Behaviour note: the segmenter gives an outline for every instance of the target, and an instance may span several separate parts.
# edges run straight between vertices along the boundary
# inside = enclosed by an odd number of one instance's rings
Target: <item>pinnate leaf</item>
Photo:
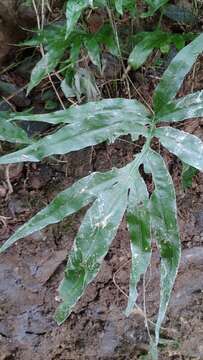
[[[28,222],[23,225],[4,243],[0,249],[0,253],[4,251],[18,240],[31,234],[42,229],[51,224],[57,223],[61,221],[66,217],[78,211],[83,207],[87,205],[96,198],[100,191],[104,191],[114,185],[118,181],[120,173],[116,170],[112,170],[105,173],[94,173],[74,183],[72,186],[58,194],[50,204],[39,212],[32,218]]]
[[[12,120],[34,121],[38,121],[48,123],[55,125],[62,124],[68,124],[78,122],[82,123],[88,118],[95,117],[98,115],[105,114],[111,118],[117,111],[119,116],[122,110],[124,115],[127,113],[132,116],[140,116],[140,123],[144,124],[148,124],[150,120],[146,118],[149,116],[149,111],[140,103],[136,100],[131,100],[120,98],[113,99],[104,99],[100,101],[91,102],[81,105],[72,106],[65,110],[60,110],[55,112],[44,114],[25,114],[24,112],[20,113],[12,113]]]
[[[203,91],[200,91],[193,93],[168,103],[166,107],[164,107],[163,112],[160,112],[157,117],[157,122],[176,122],[203,116]]]
[[[203,51],[203,33],[198,36],[192,42],[181,50],[174,58],[171,62],[167,69],[164,73],[158,85],[155,90],[153,98],[155,112],[157,113],[163,110],[165,106],[174,99],[178,91],[179,90],[186,75],[191,69],[198,57]]]
[[[120,223],[124,214],[127,204],[127,198],[128,188],[123,184],[117,184],[111,189],[101,193],[87,212],[75,240],[65,271],[65,276],[59,288],[59,293],[63,302],[58,308],[56,312],[56,320],[58,324],[63,323],[70,313],[72,308],[81,296],[89,283],[94,279],[98,272],[103,259],[107,252],[112,241],[115,236]]]
[[[167,127],[161,128],[161,127],[155,130],[155,136],[159,137],[160,140],[163,146],[167,148],[171,152],[181,159],[180,160],[197,169],[203,171],[203,142],[199,138],[195,136],[171,127]]]
[[[132,134],[133,137],[138,137],[139,135],[148,136],[148,130],[144,125],[150,120],[145,117],[147,113],[144,107],[136,102],[129,102],[129,111],[119,110],[123,102],[117,99],[110,102],[98,102],[93,110],[90,106],[91,103],[83,106],[73,108],[67,110],[67,114],[70,114],[70,121],[74,119],[76,120],[68,125],[66,125],[51,135],[46,136],[33,144],[21,150],[1,157],[0,160],[0,164],[22,162],[31,161],[35,162],[53,154],[63,154],[97,144],[107,140],[112,141],[122,135]],[[111,109],[106,111],[99,110],[107,104]],[[85,111],[86,108],[87,112],[80,117],[82,110]],[[55,115],[53,119],[58,119]],[[87,109],[91,110],[90,114]]]
[[[162,157],[157,153],[151,150],[148,154],[144,162],[146,172],[151,172],[153,179],[155,189],[150,199],[150,214],[152,230],[156,238],[161,257],[161,266],[160,270],[161,274],[161,283],[159,312],[155,332],[156,337],[155,341],[155,345],[157,345],[159,341],[159,333],[161,324],[164,318],[169,301],[171,293],[177,273],[180,259],[180,246],[179,231],[177,221],[177,215],[175,191],[171,177]]]
[[[128,304],[125,312],[127,316],[131,313],[135,305],[138,293],[137,292],[137,284],[140,279],[141,275],[145,273],[150,262],[151,254],[151,245],[150,222],[149,211],[147,206],[149,197],[144,180],[142,178],[138,172],[134,179],[134,186],[131,186],[128,201],[127,216],[126,214],[128,229],[130,233],[131,243],[131,270],[129,290]]]
[[[108,120],[108,119],[98,116],[99,122],[92,122],[89,126],[85,124],[74,124],[65,126],[51,135],[49,135],[29,146],[23,149],[1,157],[0,160],[0,164],[23,162],[37,162],[48,156],[55,154],[64,154],[98,144],[107,140],[111,142],[115,141],[115,139],[122,135],[132,134],[134,139],[140,135],[148,137],[148,130],[142,125],[135,123],[136,119],[129,119],[123,126],[122,119],[114,118],[110,126]]]

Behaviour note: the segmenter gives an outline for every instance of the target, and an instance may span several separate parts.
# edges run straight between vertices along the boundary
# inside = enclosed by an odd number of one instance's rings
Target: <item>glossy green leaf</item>
[[[160,270],[161,274],[161,284],[160,299],[159,312],[155,330],[156,339],[155,343],[158,344],[160,327],[165,315],[170,298],[170,296],[174,283],[176,277],[180,259],[180,246],[179,231],[177,221],[177,214],[175,190],[171,177],[161,156],[157,153],[151,150],[145,159],[144,163],[146,171],[152,173],[153,180],[155,187],[155,189],[150,199],[150,208],[151,226],[157,241],[161,257],[161,266]]]
[[[37,30],[37,31],[32,38],[27,40],[22,43],[22,45],[29,46],[37,46],[41,44],[45,45],[46,50],[50,45],[50,44],[54,44],[56,42],[60,42],[64,40],[65,38],[66,31],[66,27],[64,23],[60,22],[59,24],[55,23],[47,26],[42,30]]]
[[[136,116],[140,117],[139,123],[144,125],[149,123],[150,119],[147,119],[150,113],[144,106],[136,100],[131,100],[119,98],[113,99],[104,99],[100,101],[93,102],[89,102],[83,105],[72,106],[65,110],[62,110],[46,114],[34,114],[16,113],[12,113],[12,120],[37,121],[44,122],[57,125],[58,124],[64,124],[80,122],[80,123],[84,122],[87,118],[96,118],[97,115],[107,114],[109,118],[109,123],[112,116],[115,117],[118,111],[118,116],[121,116],[121,111],[125,115],[127,114],[132,117]]]
[[[9,121],[8,122],[9,114],[5,115],[4,112],[0,112],[0,140],[5,141],[7,141],[13,143],[29,144],[32,142],[31,141],[28,137],[25,131],[14,123]]]
[[[110,24],[107,23],[103,25],[94,36],[96,40],[99,44],[104,44],[106,48],[111,54],[115,56],[119,56],[118,46],[117,45],[112,27]]]
[[[95,64],[101,71],[101,64],[100,53],[100,49],[99,45],[97,41],[94,37],[90,37],[92,38],[86,40],[85,43],[85,45],[87,49],[89,57],[93,64]]]
[[[184,79],[187,74],[191,69],[198,57],[203,51],[203,33],[196,38],[190,44],[185,47],[174,57],[169,66],[162,77],[158,85],[155,90],[153,98],[155,112],[163,111],[164,107],[175,98],[176,95],[181,86]]]
[[[120,15],[123,15],[123,0],[115,0],[115,7],[117,11]]]
[[[194,93],[193,93],[168,103],[166,107],[157,115],[156,121],[159,122],[176,122],[185,120],[193,118],[202,117],[203,115],[203,91],[199,91]]]
[[[23,162],[29,162],[27,161],[35,162],[39,161],[48,156],[55,154],[64,154],[98,144],[107,140],[111,142],[115,141],[115,139],[122,135],[132,134],[134,136],[142,135],[146,137],[148,136],[148,132],[146,128],[135,121],[140,121],[139,117],[130,118],[123,124],[123,113],[121,117],[117,112],[116,117],[111,117],[111,123],[109,120],[111,115],[110,112],[108,117],[99,114],[96,118],[88,119],[81,124],[77,123],[65,126],[51,135],[49,135],[29,146],[23,149],[7,155],[0,157],[0,164]]]
[[[150,262],[151,254],[151,247],[150,220],[149,213],[147,205],[149,195],[144,181],[138,172],[134,179],[134,186],[131,186],[128,200],[127,217],[127,223],[130,234],[131,242],[131,270],[129,290],[128,304],[125,312],[127,316],[132,312],[138,295],[137,290],[137,285],[140,278],[146,271]]]
[[[156,129],[154,136],[158,136],[163,146],[167,148],[171,152],[181,159],[180,160],[197,169],[203,171],[203,142],[197,137],[180,130],[168,127],[160,128]]]
[[[115,46],[115,41],[113,38],[113,34],[109,34],[105,38],[103,30],[99,30],[97,34],[91,35],[88,33],[79,29],[74,29],[66,40],[65,33],[57,26],[52,26],[40,33],[37,39],[37,44],[41,39],[41,43],[44,47],[45,54],[42,58],[36,65],[32,71],[31,78],[28,88],[28,93],[46,77],[50,73],[58,66],[66,50],[69,50],[69,60],[74,66],[78,59],[80,52],[81,47],[85,47],[92,62],[101,70],[100,51],[100,45],[106,44],[110,51],[116,53]],[[51,38],[49,32],[49,28],[52,35]]]
[[[70,57],[69,59],[71,64],[74,69],[75,65],[79,59],[80,55],[81,48],[82,46],[83,36],[79,37],[73,39],[70,48]],[[70,67],[71,71],[73,70]],[[68,72],[69,68],[67,71]]]
[[[91,102],[85,105],[70,108],[63,113],[68,114],[69,121],[73,123],[66,125],[54,133],[43,138],[31,145],[21,150],[1,157],[0,160],[0,164],[31,161],[38,161],[53,154],[63,154],[100,143],[106,140],[113,141],[120,136],[130,134],[134,137],[141,135],[148,137],[148,130],[144,125],[150,120],[145,117],[147,113],[144,106],[134,101],[123,101],[119,99],[109,101],[96,102],[94,109],[90,106]],[[130,104],[125,113],[122,104],[126,104]],[[55,114],[53,119],[58,121],[58,118]],[[47,120],[47,115],[44,116]]]
[[[129,65],[130,65],[136,70],[144,64],[149,56],[153,52],[153,48],[152,46],[148,46],[143,40],[143,42],[141,41],[140,43],[135,46],[130,55],[128,61]]]
[[[118,51],[113,32],[110,25],[106,24],[95,34],[91,34],[74,26],[74,27],[66,40],[66,36],[65,38],[66,30],[64,24],[59,25],[54,25],[48,26],[42,31],[38,31],[37,35],[32,39],[25,42],[24,45],[32,46],[43,45],[45,55],[42,58],[36,65],[32,71],[31,78],[28,88],[28,93],[43,79],[58,66],[66,50],[69,50],[69,60],[74,68],[79,56],[81,47],[85,47],[92,62],[101,70],[100,51],[100,45],[106,45],[107,49],[115,55],[118,55]]]
[[[27,94],[29,94],[31,90],[43,80],[49,73],[53,71],[58,64],[62,56],[63,56],[64,51],[63,47],[59,49],[55,49],[45,54],[42,58],[37,64],[32,71],[31,76],[30,82],[27,89]]]
[[[66,9],[67,27],[66,32],[66,36],[67,38],[74,29],[82,13],[82,11],[88,7],[93,5],[93,1],[91,0],[68,0],[67,2]]]
[[[183,190],[184,190],[188,188],[192,187],[192,183],[194,176],[199,172],[194,167],[187,165],[189,164],[182,163],[182,168],[181,179]]]
[[[183,34],[179,34],[162,31],[158,29],[150,32],[142,32],[137,34],[134,39],[137,43],[130,55],[128,61],[131,66],[136,70],[147,60],[148,56],[152,53],[154,49],[160,49],[162,53],[167,53],[170,49],[171,44],[175,45],[178,50],[185,45],[185,40],[193,39],[194,35],[190,33],[190,37]]]
[[[59,293],[63,302],[58,308],[56,314],[56,320],[58,324],[63,323],[69,315],[73,307],[81,296],[89,283],[94,279],[98,272],[103,259],[107,252],[112,241],[115,236],[120,223],[124,214],[127,204],[127,198],[128,188],[123,184],[117,184],[110,190],[100,193],[97,199],[89,210],[88,210],[77,235],[65,270],[65,277],[59,288]]]
[[[74,183],[72,186],[58,194],[50,204],[38,213],[26,223],[16,230],[16,232],[4,243],[0,249],[0,253],[4,251],[18,240],[31,234],[42,229],[51,224],[57,223],[61,221],[66,217],[78,211],[83,207],[87,205],[97,197],[100,192],[112,187],[116,183],[117,183],[121,175],[118,170],[112,170],[105,173],[94,173]]]
[[[68,44],[68,43],[65,39],[65,29],[63,25],[59,26],[50,26],[42,32],[39,32],[35,38],[38,45],[42,44],[44,48],[45,54],[32,70],[31,77],[28,87],[27,92],[28,93],[44,79],[47,75],[53,71],[60,61]],[[28,42],[24,45],[32,45],[31,40]]]
[[[131,16],[135,16],[136,12],[136,1],[134,0],[115,0],[111,1],[114,3],[115,8],[118,13],[118,14],[123,15],[124,11],[126,11],[130,12]]]
[[[156,30],[157,31],[147,32],[142,32],[137,34],[135,38],[135,40],[137,43],[130,55],[128,61],[129,64],[136,70],[145,63],[149,55],[153,52],[154,48],[156,48],[160,46],[161,42],[164,38],[164,44],[167,36],[166,33],[161,32],[163,31]]]

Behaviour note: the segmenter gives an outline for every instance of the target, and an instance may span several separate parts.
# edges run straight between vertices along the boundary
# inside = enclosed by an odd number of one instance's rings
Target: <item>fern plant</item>
[[[154,92],[153,99],[153,110],[149,110],[142,104],[135,100],[119,99],[105,99],[97,102],[93,102],[48,114],[32,115],[14,113],[4,120],[10,132],[9,126],[15,126],[19,120],[30,121],[42,121],[56,125],[61,124],[61,128],[37,141],[15,152],[0,157],[0,164],[4,164],[30,161],[35,162],[53,154],[63,154],[97,144],[107,140],[112,142],[120,136],[130,134],[133,140],[137,140],[140,135],[145,137],[146,141],[141,151],[132,162],[120,169],[115,168],[104,173],[96,172],[78,181],[55,197],[53,201],[17,230],[2,246],[0,252],[4,251],[18,240],[44,228],[48,225],[56,223],[87,205],[92,204],[86,213],[74,242],[65,270],[65,276],[59,288],[59,292],[62,303],[58,307],[55,317],[58,324],[62,324],[68,317],[77,301],[82,295],[88,285],[95,277],[115,235],[125,213],[131,238],[132,261],[128,303],[126,311],[126,316],[130,314],[136,302],[137,294],[137,284],[142,274],[146,273],[151,257],[151,239],[156,238],[161,258],[161,280],[160,303],[155,332],[155,341],[152,347],[152,355],[156,357],[156,347],[159,341],[159,333],[161,324],[164,318],[179,265],[180,255],[180,245],[175,192],[172,180],[162,157],[152,149],[151,144],[153,137],[158,138],[163,146],[177,156],[184,163],[203,171],[203,144],[199,138],[169,126],[168,123],[174,123],[196,117],[203,116],[203,90],[177,99],[176,95],[185,77],[203,50],[203,33],[177,54],[165,72]],[[141,176],[139,169],[142,164],[146,173],[152,174],[155,189],[150,197],[144,180]],[[28,143],[25,136],[19,133],[15,141]],[[7,135],[0,138],[7,140]]]

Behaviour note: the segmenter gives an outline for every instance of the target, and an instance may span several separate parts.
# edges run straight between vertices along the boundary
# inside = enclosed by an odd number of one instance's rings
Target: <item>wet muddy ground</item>
[[[137,308],[128,319],[123,313],[127,300],[130,262],[129,239],[125,222],[122,223],[116,237],[96,279],[89,287],[69,318],[62,326],[58,327],[52,318],[58,302],[57,287],[62,278],[66,259],[84,211],[59,223],[20,241],[0,257],[0,360],[57,360],[112,360],[143,359],[148,349],[148,336],[142,311]],[[203,359],[203,299],[202,295],[203,283],[203,175],[199,174],[194,178],[192,188],[182,191],[180,184],[180,165],[176,159],[167,153],[162,152],[168,164],[176,185],[180,227],[183,251],[181,265],[161,335],[160,358],[164,360],[171,359],[193,360]],[[1,243],[22,223],[50,201],[57,192],[93,170],[104,170],[114,166],[121,166],[130,161],[138,147],[125,141],[117,141],[114,145],[103,145],[57,159],[50,159],[40,164],[26,164],[22,166],[11,166],[9,172],[13,193],[6,195],[2,188],[8,186],[8,180],[5,175],[5,168],[1,168],[0,211],[6,218],[1,228],[0,237]],[[150,330],[153,334],[159,298],[159,256],[154,246],[153,262],[145,278],[146,286],[145,295]],[[143,286],[140,282],[138,305],[143,307]],[[199,137],[203,135],[202,127],[199,122],[194,131]],[[188,126],[192,126],[192,122],[187,122]]]

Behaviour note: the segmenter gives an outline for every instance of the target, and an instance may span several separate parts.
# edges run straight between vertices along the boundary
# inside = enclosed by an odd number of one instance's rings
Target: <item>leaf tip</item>
[[[4,244],[0,247],[0,254],[4,253],[7,249],[9,247],[5,245],[7,244],[6,243]]]
[[[26,95],[27,97],[29,95],[33,87],[30,83],[27,88]]]
[[[54,317],[55,321],[56,321],[57,325],[62,325],[64,323],[68,316],[67,313],[67,309],[64,308],[65,303],[61,303],[63,304],[60,304],[56,310]]]

